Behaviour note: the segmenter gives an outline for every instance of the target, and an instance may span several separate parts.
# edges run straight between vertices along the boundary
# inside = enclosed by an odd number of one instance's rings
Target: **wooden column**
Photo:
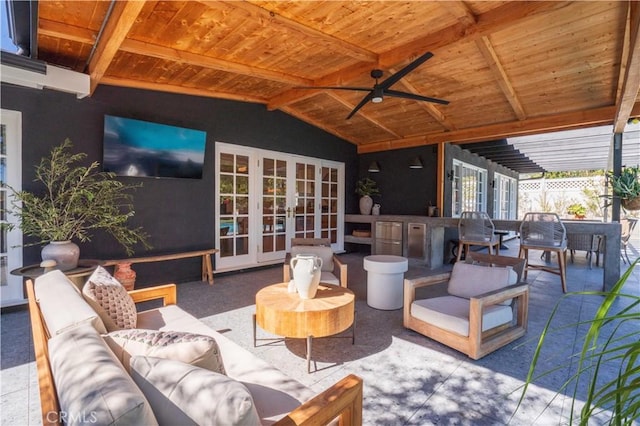
[[[440,216],[444,216],[444,185],[447,180],[445,174],[446,173],[445,166],[445,143],[441,142],[437,144],[437,184],[436,205],[440,212]]]

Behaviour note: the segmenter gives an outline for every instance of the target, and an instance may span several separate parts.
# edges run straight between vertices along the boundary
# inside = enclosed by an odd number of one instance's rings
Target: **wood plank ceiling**
[[[104,84],[260,103],[270,110],[280,110],[353,143],[361,153],[448,142],[467,143],[564,129],[609,124],[621,132],[629,117],[640,116],[640,45],[639,39],[640,8],[636,2],[615,1],[543,2],[499,1],[151,1],[39,1],[37,58],[91,75],[92,89]],[[344,119],[367,92],[298,89],[302,86],[374,86],[369,73],[374,68],[383,69],[385,78],[428,50],[435,56],[394,85],[393,89],[446,99],[449,106],[386,97],[382,103],[365,105],[351,120]]]

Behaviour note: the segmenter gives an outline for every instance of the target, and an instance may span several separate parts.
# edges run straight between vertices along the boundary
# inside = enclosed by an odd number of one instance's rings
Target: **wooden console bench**
[[[202,281],[208,281],[209,285],[213,285],[213,272],[211,256],[219,251],[218,249],[207,249],[203,250],[200,250],[159,255],[142,257],[111,260],[107,260],[103,262],[103,266],[115,266],[125,264],[132,264],[153,262],[169,260],[174,260],[193,257],[202,257]]]

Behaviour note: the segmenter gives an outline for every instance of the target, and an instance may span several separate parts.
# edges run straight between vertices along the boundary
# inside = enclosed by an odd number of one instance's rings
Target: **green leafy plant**
[[[129,255],[133,254],[132,246],[139,242],[149,249],[148,236],[141,228],[130,228],[127,222],[134,214],[132,198],[128,191],[141,185],[126,185],[114,179],[114,174],[98,171],[99,163],[95,162],[86,167],[79,164],[87,155],[83,153],[71,154],[72,142],[67,138],[64,143],[52,149],[49,157],[45,157],[35,168],[36,177],[34,181],[40,183],[43,189],[39,193],[12,190],[11,212],[19,218],[19,227],[25,235],[39,238],[32,245],[56,241],[77,240],[82,242],[91,241],[93,231],[103,230],[115,238],[125,249]]]
[[[563,328],[589,326],[583,341],[581,351],[567,360],[567,365],[572,365],[577,361],[574,372],[564,383],[558,393],[573,389],[573,401],[571,407],[569,424],[574,424],[574,410],[578,397],[578,390],[584,390],[586,394],[578,421],[580,425],[601,424],[603,416],[609,416],[609,424],[618,425],[632,425],[640,416],[640,341],[637,330],[640,325],[640,295],[625,293],[624,287],[634,268],[640,264],[639,257],[626,271],[611,290],[607,292],[576,292],[566,294],[555,307],[542,332],[531,363],[520,401],[518,405],[522,404],[529,385],[550,371],[536,376],[535,371],[543,346],[554,330],[551,323],[555,315],[561,308],[562,300],[566,297],[584,296],[604,298],[592,319],[562,326]],[[605,379],[602,371],[613,368],[617,371],[616,377]]]
[[[356,184],[356,188],[355,192],[361,196],[367,196],[376,195],[380,193],[376,182],[369,178],[363,178],[358,180]]]
[[[623,167],[621,171],[620,176],[616,176],[611,173],[609,175],[612,185],[613,194],[622,199],[632,199],[640,196],[640,166],[636,166],[634,167]]]
[[[586,207],[579,203],[573,203],[575,204],[571,204],[567,209],[567,214],[572,214],[579,217],[584,217],[587,211]]]

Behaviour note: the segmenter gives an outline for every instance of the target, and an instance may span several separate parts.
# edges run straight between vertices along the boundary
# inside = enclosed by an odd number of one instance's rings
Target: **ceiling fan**
[[[299,87],[303,89],[322,89],[362,91],[369,92],[351,112],[346,119],[349,119],[368,102],[379,103],[383,101],[384,96],[394,97],[429,102],[446,105],[450,103],[448,101],[432,97],[428,97],[412,93],[398,91],[390,89],[391,86],[399,81],[399,80],[425,62],[433,56],[432,52],[427,52],[416,59],[403,68],[380,83],[378,81],[383,75],[383,71],[379,69],[372,69],[370,76],[375,79],[375,83],[372,88],[360,87],[326,87],[321,86],[305,87]]]

